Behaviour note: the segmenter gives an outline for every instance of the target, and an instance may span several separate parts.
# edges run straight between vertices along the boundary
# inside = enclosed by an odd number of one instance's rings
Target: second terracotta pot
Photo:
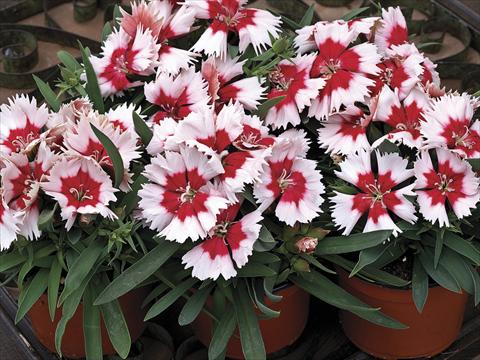
[[[260,320],[259,323],[267,355],[276,352],[294,343],[301,335],[307,323],[309,312],[310,295],[295,285],[291,285],[274,293],[284,297],[280,302],[273,303],[267,300],[266,305],[272,309],[280,312],[280,316],[276,318]],[[207,347],[211,341],[213,326],[212,319],[202,312],[197,318],[192,325],[193,330],[198,339]],[[235,331],[227,346],[227,357],[234,359],[244,359],[242,348],[238,331]]]
[[[354,277],[349,279],[348,273],[341,269],[338,269],[340,285],[347,291],[373,307],[378,307],[385,314],[408,326],[408,329],[399,330],[382,327],[367,321],[347,311],[341,311],[340,315],[343,328],[346,335],[355,345],[364,351],[378,358],[389,359],[430,357],[441,352],[450,346],[458,336],[462,323],[468,297],[466,293],[458,294],[437,286],[430,288],[428,298],[422,313],[418,312],[413,301],[411,290],[405,290],[389,288],[367,282]]]
[[[54,321],[52,322],[49,314],[47,297],[44,293],[37,302],[33,305],[28,314],[32,324],[32,327],[38,339],[46,348],[52,352],[56,352],[55,345],[55,331],[62,314],[62,308],[57,308]],[[146,325],[143,320],[147,310],[142,309],[141,305],[149,290],[146,286],[132,291],[122,296],[119,300],[129,330],[132,343],[136,341],[145,329]],[[73,317],[67,324],[63,338],[61,347],[63,356],[73,359],[77,359],[85,357],[85,353],[83,327],[83,307],[80,303]],[[104,324],[102,319],[101,324],[102,346],[104,355],[115,355],[116,351],[110,341]]]

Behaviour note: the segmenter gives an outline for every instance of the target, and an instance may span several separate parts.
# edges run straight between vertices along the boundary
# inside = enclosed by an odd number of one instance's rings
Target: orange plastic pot
[[[358,348],[378,358],[389,359],[430,357],[441,352],[450,346],[458,336],[462,324],[468,296],[465,292],[460,294],[449,291],[440,286],[430,287],[428,298],[422,313],[418,312],[412,299],[412,290],[404,290],[384,287],[361,280],[355,277],[349,278],[347,272],[338,268],[340,285],[347,291],[369,305],[380,308],[383,313],[408,326],[408,329],[397,330],[379,326],[360,318],[352,313],[345,311],[340,312],[341,321],[345,334]]]
[[[276,318],[260,320],[259,322],[261,331],[267,354],[270,354],[280,350],[294,343],[301,335],[307,323],[309,312],[310,295],[295,285],[292,285],[274,293],[283,297],[282,301],[276,303],[266,300],[266,305],[272,309],[280,312],[280,316]],[[202,312],[192,324],[193,331],[197,337],[207,348],[212,338],[213,324],[213,320]],[[234,359],[244,359],[238,331],[235,331],[227,346],[227,357]]]
[[[38,339],[46,348],[52,352],[56,352],[55,345],[55,333],[57,325],[61,318],[62,312],[62,308],[57,308],[53,323],[49,314],[47,297],[44,293],[32,307],[28,314],[31,321],[32,327]],[[132,342],[137,340],[144,330],[146,325],[143,320],[145,315],[145,310],[141,308],[141,304],[148,293],[148,288],[144,287],[131,291],[118,299],[128,326]],[[77,359],[85,357],[84,337],[83,328],[83,305],[80,303],[74,315],[67,325],[62,341],[61,347],[63,356],[72,359]],[[116,355],[115,350],[109,339],[105,326],[102,319],[101,324],[102,346],[104,355]]]

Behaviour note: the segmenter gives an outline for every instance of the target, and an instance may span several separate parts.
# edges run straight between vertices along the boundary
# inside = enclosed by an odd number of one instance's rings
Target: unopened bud
[[[280,38],[273,43],[272,47],[273,51],[277,54],[281,54],[285,52],[288,48],[289,46],[289,42],[288,40],[284,38]]]
[[[313,252],[318,244],[318,240],[317,238],[309,237],[304,237],[300,239],[294,244],[300,253],[305,253],[309,254]]]
[[[308,262],[306,260],[302,259],[297,259],[293,264],[293,269],[297,272],[310,272],[310,266]]]

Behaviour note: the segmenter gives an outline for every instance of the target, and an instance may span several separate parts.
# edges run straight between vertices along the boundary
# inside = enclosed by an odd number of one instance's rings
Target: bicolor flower
[[[402,158],[397,153],[385,154],[375,153],[378,169],[377,175],[373,172],[371,164],[371,156],[369,151],[361,150],[354,154],[350,154],[340,165],[341,170],[335,172],[339,178],[356,187],[358,194],[346,194],[335,191],[335,196],[331,198],[333,204],[332,215],[334,222],[340,229],[344,229],[343,234],[348,235],[363,215],[367,215],[367,220],[363,232],[368,232],[376,230],[392,230],[395,236],[401,231],[391,217],[391,213],[410,223],[414,223],[417,219],[414,206],[406,197],[416,195],[412,190],[415,184],[408,185],[398,188],[400,184],[414,175],[413,169],[407,169],[408,161]]]
[[[434,101],[430,109],[424,115],[425,121],[422,122],[421,129],[422,134],[425,138],[425,142],[428,147],[440,147],[447,148],[467,158],[480,158],[480,119],[473,120],[475,109],[473,100],[467,93],[460,95],[451,94],[445,95]]]
[[[132,82],[126,75],[150,75],[154,73],[154,69],[157,63],[160,46],[156,41],[149,29],[144,29],[138,27],[135,36],[132,38],[122,29],[115,31],[109,35],[102,47],[101,57],[91,56],[90,60],[97,76],[102,96],[107,97],[115,94],[120,93],[129,88],[140,85],[140,82]]]
[[[119,129],[122,133],[124,132],[128,132],[134,136],[137,137],[133,120],[133,113],[136,109],[135,104],[122,103],[106,112],[105,114],[108,120],[114,127]]]
[[[380,56],[377,52],[376,46],[370,43],[364,43],[349,47],[352,42],[356,40],[358,33],[350,29],[347,24],[335,23],[320,23],[316,24],[314,34],[316,45],[319,51],[310,71],[311,78],[322,77],[325,81],[325,86],[321,89],[317,98],[312,101],[308,115],[321,119],[335,111],[339,111],[342,105],[348,106],[358,101],[362,102],[369,94],[369,87],[375,83],[370,77],[381,72],[377,65],[380,61]]]
[[[223,58],[227,56],[227,38],[229,33],[234,33],[238,35],[239,39],[239,50],[242,54],[251,43],[257,55],[268,46],[271,46],[271,37],[275,39],[279,37],[281,20],[267,11],[258,9],[248,8],[244,8],[248,0],[185,0],[184,3],[196,10],[196,17],[200,19],[207,19],[212,21],[207,29],[192,48],[195,51]]]
[[[51,168],[58,159],[58,155],[56,155],[48,148],[44,142],[41,142],[38,148],[36,156],[34,160],[30,161],[26,154],[14,153],[5,158],[5,166],[0,172],[2,178],[3,194],[3,198],[10,209],[22,213],[21,221],[18,225],[19,233],[30,239],[38,238],[41,233],[38,227],[39,208],[38,197],[41,182],[44,181]]]
[[[158,74],[156,80],[145,84],[145,97],[149,102],[158,106],[159,110],[152,118],[153,122],[158,124],[166,117],[172,118],[178,121],[187,116],[190,112],[195,111],[207,104],[210,100],[207,91],[207,84],[203,79],[200,73],[196,72],[194,68],[192,67],[181,72],[176,76],[163,73]]]
[[[241,204],[235,204],[230,206],[219,215],[217,223],[204,241],[189,251],[183,256],[182,262],[188,270],[192,266],[192,275],[201,280],[211,279],[216,280],[220,275],[226,280],[237,275],[237,270],[243,267],[248,261],[248,257],[253,253],[253,245],[257,239],[261,228],[259,223],[262,219],[261,214],[257,211],[248,214],[236,222],[237,214]]]
[[[378,47],[379,51],[383,52],[387,49],[395,45],[400,45],[408,42],[408,31],[405,18],[402,13],[400,7],[390,7],[387,9],[382,9],[382,20],[381,25],[375,34],[375,43]]]
[[[219,173],[209,165],[207,156],[195,149],[183,147],[179,153],[166,151],[164,155],[158,155],[152,159],[150,164],[146,166],[144,175],[150,180],[139,192],[140,199],[139,204],[142,216],[153,230],[159,231],[161,236],[165,236],[167,240],[183,243],[189,238],[194,241],[200,238],[204,239],[217,222],[217,217],[222,209],[227,208],[229,202],[214,186],[211,181]]]
[[[112,182],[110,178],[94,160],[87,158],[76,157],[72,158],[64,157],[56,163],[51,169],[46,181],[41,184],[42,188],[46,194],[50,196],[57,201],[60,207],[62,219],[66,221],[66,229],[69,230],[73,225],[78,214],[87,214],[91,215],[98,214],[106,218],[114,219],[116,216],[109,208],[109,203],[116,200],[114,193],[118,190],[112,187]]]
[[[297,222],[306,223],[314,219],[321,211],[320,207],[323,202],[324,187],[321,181],[322,177],[321,173],[317,170],[315,161],[296,156],[301,155],[302,139],[293,137],[291,132],[287,137],[279,139],[277,144],[272,148],[272,153],[260,177],[260,181],[254,184],[254,195],[260,204],[261,209],[267,208],[278,199],[275,209],[275,215],[280,220],[291,226]]]
[[[204,78],[208,83],[208,90],[212,103],[219,105],[227,104],[232,101],[238,101],[248,110],[255,110],[263,98],[263,94],[265,90],[262,86],[263,81],[257,77],[253,77],[243,78],[235,80],[238,75],[244,75],[243,66],[246,60],[238,62],[239,57],[231,58],[228,56],[224,59],[210,57],[202,63],[202,74]]]
[[[300,114],[306,107],[311,105],[311,101],[318,96],[319,91],[325,86],[325,80],[321,78],[310,79],[310,72],[316,57],[315,53],[296,57],[288,60],[282,60],[278,65],[276,69],[269,74],[269,78],[272,88],[267,96],[270,99],[284,95],[284,99],[270,109],[267,114],[265,119],[266,125],[271,125],[274,129],[279,128],[286,128],[288,124],[297,125],[301,124]]]
[[[149,154],[153,156],[163,153],[165,151],[179,151],[179,145],[174,136],[179,123],[171,118],[167,117],[162,120],[159,124],[154,124],[152,138],[146,149]]]
[[[393,91],[388,87],[384,87],[379,96],[377,109],[374,115],[374,120],[383,122],[389,125],[391,129],[387,134],[376,141],[372,146],[375,147],[382,143],[385,139],[395,143],[402,143],[408,147],[420,149],[423,145],[423,139],[420,132],[421,124],[424,118],[424,114],[430,105],[429,97],[419,88],[414,88],[406,98],[402,102],[399,97],[398,90]]]
[[[406,97],[415,86],[419,83],[421,74],[424,73],[423,63],[425,58],[420,54],[414,44],[405,44],[401,45],[394,45],[390,48],[386,50],[386,57],[378,66],[382,71],[374,78],[375,84],[371,89],[373,96],[381,92],[383,87],[387,86],[394,90],[397,89],[399,97],[402,101]]]
[[[92,113],[87,116],[82,116],[79,121],[78,125],[67,131],[64,136],[64,144],[65,148],[68,153],[94,159],[101,166],[111,175],[113,175],[113,164],[105,148],[93,131],[91,125],[93,125],[108,137],[116,146],[122,158],[123,166],[127,172],[130,167],[131,161],[140,157],[140,153],[137,146],[137,139],[129,132],[124,132],[118,127],[114,127],[114,124],[104,115],[100,115]]]
[[[458,219],[471,215],[471,209],[475,209],[476,205],[480,199],[480,180],[473,171],[470,164],[462,160],[456,154],[444,149],[435,149],[439,165],[435,168],[428,152],[423,152],[416,162],[414,168],[417,179],[415,186],[421,213],[425,219],[433,223],[438,222],[440,226],[449,226],[449,220],[447,212],[447,201]]]
[[[0,189],[0,247],[0,251],[7,250],[10,246],[16,239],[19,233],[19,229],[18,225],[20,224],[21,220],[22,213],[11,209],[8,207],[2,195],[2,191]]]
[[[159,71],[166,72],[172,74],[176,74],[180,69],[184,69],[189,67],[193,60],[194,53],[173,47],[169,45],[169,40],[180,37],[189,33],[195,20],[195,10],[182,6],[177,6],[176,1],[166,0],[158,0],[146,2],[142,0],[138,3],[132,3],[132,13],[130,14],[121,8],[122,15],[121,24],[122,29],[134,39],[137,29],[140,25],[143,29],[149,29],[154,37],[161,46],[159,53]]]
[[[353,105],[349,105],[342,111],[334,113],[328,116],[325,121],[321,121],[321,126],[318,130],[318,140],[320,147],[325,149],[327,153],[347,155],[361,149],[370,150],[370,144],[367,137],[367,130],[376,107],[376,99],[371,99],[370,114],[366,113],[360,108]]]
[[[8,99],[8,104],[4,104],[0,106],[0,154],[8,155],[13,152],[21,152],[28,151],[40,141],[40,136],[41,130],[47,123],[49,116],[49,112],[45,104],[38,107],[37,102],[35,98],[30,99],[25,95],[17,95]]]

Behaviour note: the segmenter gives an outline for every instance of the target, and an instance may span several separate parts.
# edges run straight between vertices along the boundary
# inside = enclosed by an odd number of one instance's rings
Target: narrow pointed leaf
[[[228,307],[221,317],[219,322],[216,327],[213,333],[212,339],[210,343],[208,353],[209,359],[216,359],[221,356],[225,349],[230,339],[233,334],[236,327],[236,322],[235,311],[233,307]]]
[[[52,321],[54,321],[57,305],[58,296],[60,281],[61,279],[62,267],[56,256],[54,260],[53,260],[49,275],[47,297],[48,295],[48,305],[50,317]]]
[[[86,289],[83,298],[83,326],[85,349],[87,359],[102,359],[103,355],[102,346],[102,340],[100,322],[100,308],[94,305],[93,302],[96,296],[96,287],[90,284]]]
[[[47,268],[39,270],[23,293],[19,300],[19,304],[17,312],[15,319],[15,323],[18,323],[27,313],[33,305],[47,289],[49,272]]]
[[[187,301],[182,309],[178,319],[179,325],[184,326],[189,324],[193,322],[197,317],[200,313],[212,289],[213,285],[210,285],[194,292],[193,294]]]
[[[82,68],[79,62],[69,53],[63,50],[62,50],[58,52],[57,51],[57,56],[59,59],[69,70],[74,71],[75,71]]]
[[[153,136],[153,133],[144,120],[134,111],[133,114],[133,119],[135,130],[140,137],[144,146],[148,146]]]
[[[102,114],[105,112],[105,108],[103,99],[100,90],[97,78],[97,76],[89,59],[89,55],[86,49],[80,44],[80,48],[82,55],[82,59],[86,74],[87,82],[85,86],[86,91],[90,99],[93,103],[96,109]]]
[[[379,230],[370,232],[351,235],[347,236],[327,237],[320,241],[317,246],[315,253],[318,255],[335,254],[340,254],[359,251],[376,246],[387,240],[391,234],[391,230]]]
[[[418,258],[415,258],[413,266],[412,283],[413,299],[416,307],[419,313],[422,312],[428,296],[429,288],[429,279],[428,275],[423,266]]]
[[[282,101],[285,97],[286,96],[280,96],[273,98],[266,101],[259,106],[257,111],[256,112],[256,113],[260,118],[264,118],[267,114],[270,109]]]
[[[34,80],[39,90],[47,103],[52,109],[53,111],[58,112],[61,106],[61,102],[57,97],[57,96],[54,91],[50,88],[50,86],[38,77],[35,75],[33,75]]]
[[[90,124],[93,131],[106,150],[109,157],[112,162],[114,170],[115,177],[114,182],[114,186],[118,188],[121,183],[123,179],[124,173],[123,161],[118,149],[114,143],[102,132],[92,124]]]
[[[175,252],[180,245],[178,243],[167,241],[161,241],[157,246],[113,280],[102,292],[96,300],[95,303],[97,305],[109,302],[123,295],[136,287],[158,270]]]

